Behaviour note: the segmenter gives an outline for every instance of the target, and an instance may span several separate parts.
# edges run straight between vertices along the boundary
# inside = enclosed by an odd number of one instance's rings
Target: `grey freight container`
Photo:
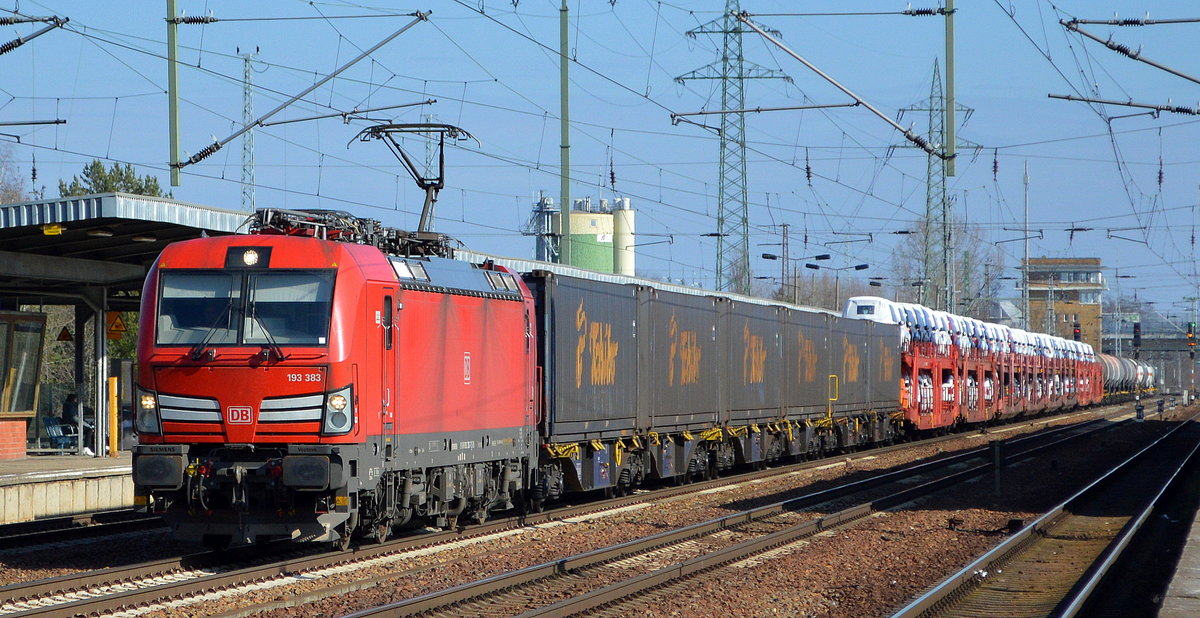
[[[781,336],[783,307],[764,305],[728,300],[726,313],[722,318],[726,355],[724,379],[727,390],[725,401],[730,412],[729,421],[736,424],[777,419],[781,409],[781,382],[784,358]]]
[[[784,342],[786,365],[783,381],[785,401],[784,412],[787,418],[795,419],[825,415],[830,394],[830,358],[827,352],[830,323],[834,318],[828,314],[789,309],[784,312]]]
[[[537,299],[538,312],[539,362],[546,372],[543,378],[543,432],[554,442],[600,438],[631,434],[637,425],[636,410],[639,373],[636,335],[637,287],[558,275],[538,270],[523,277]]]
[[[708,428],[717,423],[720,417],[721,377],[726,369],[722,353],[719,324],[721,307],[728,302],[717,297],[681,294],[644,287],[639,292],[639,324],[642,367],[639,376],[641,389],[640,406],[654,420],[643,427],[660,431],[677,431]]]
[[[827,352],[830,358],[830,373],[836,375],[836,387],[830,397],[834,399],[833,406],[834,414],[851,411],[868,409],[871,405],[870,394],[866,388],[868,368],[867,355],[867,321],[838,318],[832,318]]]
[[[897,410],[899,406],[901,353],[900,348],[900,327],[895,325],[864,321],[869,325],[868,336],[871,343],[869,347],[869,371],[867,389],[876,410],[887,412]]]

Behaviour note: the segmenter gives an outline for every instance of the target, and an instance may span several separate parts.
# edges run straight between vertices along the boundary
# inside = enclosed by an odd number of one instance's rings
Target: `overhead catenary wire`
[[[786,46],[781,42],[749,19],[746,13],[740,13],[735,16],[745,24],[773,44],[859,103],[897,130],[908,140],[918,146],[929,154],[944,159],[949,158],[941,149],[941,145],[931,145],[922,137],[900,125],[861,97],[822,71],[817,67]]]
[[[296,16],[252,17],[233,18],[229,17],[217,17],[213,15],[191,16],[181,16],[166,18],[166,22],[184,25],[203,25],[224,22],[245,22],[278,21],[321,20],[340,19],[352,19],[383,18],[412,16],[412,13],[382,13],[376,14],[317,16]]]
[[[418,23],[427,20],[430,13],[416,12],[413,20],[352,60],[341,66],[323,78],[283,103],[222,140],[217,141],[201,150],[187,160],[171,166],[181,168],[198,162],[209,156],[234,139],[255,127],[260,125],[264,121],[329,81],[343,71],[369,55],[383,46]]]
[[[147,53],[142,50],[134,48],[129,48],[126,46],[120,46],[125,47],[132,50],[136,50],[138,52]],[[84,32],[78,32],[87,38],[89,35],[84,34]],[[207,109],[203,106],[196,106],[201,109]],[[301,148],[306,148],[306,146],[301,146]],[[503,108],[507,109],[511,110],[511,108]],[[212,72],[208,70],[204,71]],[[478,102],[473,104],[479,104]],[[158,55],[156,54],[150,54],[153,55]]]
[[[1191,108],[1182,106],[1139,103],[1132,101],[1123,101],[1106,99],[1083,97],[1077,97],[1073,95],[1047,94],[1048,98],[1060,99],[1070,101],[1078,101],[1103,104],[1108,105],[1116,105],[1147,109],[1164,112],[1189,115],[1200,115],[1200,108]]]
[[[847,172],[856,169],[850,162],[863,159],[879,159],[883,156],[882,145],[877,149],[869,134],[865,139],[858,130],[863,123],[869,126],[870,122],[862,123],[860,114],[854,114],[860,118],[860,122],[850,124],[847,130],[849,134],[843,146],[839,146],[835,137],[830,146],[827,139],[826,151],[819,151],[822,146],[811,143],[815,138],[809,137],[803,145],[812,149],[811,165],[816,172],[825,174],[831,182],[834,178],[832,163],[822,163],[829,161],[838,160],[843,162],[842,174],[836,178],[842,183],[860,189],[848,201],[844,196],[846,192],[842,190],[843,186],[836,186],[826,183],[826,179],[819,176],[814,177],[815,181],[824,186],[822,199],[816,200],[800,191],[783,191],[784,199],[780,204],[794,207],[795,212],[805,211],[810,212],[818,212],[824,209],[832,214],[843,215],[851,213],[850,208],[854,206],[854,202],[859,202],[865,199],[870,208],[896,214],[908,219],[908,215],[895,209],[884,207],[882,203],[877,203],[867,195],[871,192],[892,202],[900,204],[908,204],[912,201],[904,197],[905,191],[896,192],[892,183],[892,173],[889,169],[884,175],[878,178],[878,187],[871,189],[869,183],[875,178],[859,178]],[[692,200],[685,198],[673,198],[674,192],[681,190],[692,190],[686,195],[705,195],[704,184],[697,180],[694,185],[692,180],[680,180],[676,178],[689,177],[696,178],[702,175],[693,168],[688,168],[692,163],[680,162],[678,158],[674,161],[669,162],[670,158],[657,157],[652,155],[646,156],[645,152],[640,150],[636,146],[630,149],[643,155],[641,161],[636,162],[619,155],[615,157],[618,175],[621,171],[621,166],[626,164],[644,166],[644,172],[639,171],[636,175],[641,184],[629,184],[631,175],[628,171],[622,179],[622,184],[643,194],[653,195],[654,190],[644,188],[654,186],[650,177],[654,175],[651,169],[656,168],[662,171],[666,176],[663,189],[666,193],[665,199],[686,206],[697,205],[699,211],[703,214],[704,208],[698,203],[702,200]],[[533,114],[524,104],[510,105],[506,106],[503,97],[493,97],[496,90],[490,86],[485,87],[492,91],[481,94],[481,89],[472,86],[468,96],[463,98],[467,107],[478,105],[477,111],[485,108],[481,106],[498,103],[498,105],[492,105],[489,109],[502,110],[506,112],[520,114]],[[876,224],[871,217],[847,218],[838,218],[835,224],[835,230],[844,225],[849,225],[849,229],[872,229]],[[579,122],[572,125],[574,127],[594,126],[603,130],[604,138],[596,141],[606,143],[610,141],[609,137],[613,124],[605,122],[604,118],[594,118],[592,123]],[[765,139],[760,139],[758,143],[762,144],[762,150],[773,155],[780,155],[780,144],[771,142],[784,142],[789,140],[773,140],[769,137]],[[290,135],[276,130],[276,139],[290,137],[294,139],[285,139],[278,145],[288,144],[299,146],[305,147],[304,138],[296,138],[298,134],[294,132]],[[643,91],[641,80],[622,80],[622,74],[611,70],[609,66],[601,64],[593,64],[593,66],[602,67],[611,76],[619,80],[634,84],[636,90]],[[508,154],[515,150],[519,155],[523,154],[519,148],[504,149],[505,143],[498,144],[493,141],[488,146],[489,151]],[[580,172],[577,177],[586,179],[590,175],[594,177],[587,181],[589,185],[595,184],[596,169],[583,167],[588,162],[584,161],[580,168],[588,170],[586,173]],[[396,80],[389,84],[388,87],[397,86],[405,87],[410,85],[409,79],[421,79],[404,76],[397,76]],[[345,82],[341,80],[352,81],[352,78],[346,78],[338,77],[339,84],[334,101],[344,97],[348,92],[342,87]],[[685,139],[698,139],[711,140],[711,137],[694,132],[681,132],[680,138]],[[640,131],[637,126],[620,127],[620,124],[627,124],[631,125],[634,123],[618,123],[615,127],[617,131],[631,131],[648,135],[653,133],[648,131]],[[900,170],[904,169],[908,162],[904,156],[899,154],[897,159],[892,160],[892,163],[898,165]],[[509,191],[505,185],[498,185],[499,190],[496,195],[509,195],[515,193],[519,195],[520,191]],[[1015,151],[1021,147],[1015,144],[1010,144],[1000,148],[1008,148],[1007,157],[1016,156]],[[442,87],[434,86],[429,91],[431,95],[440,91],[455,91],[454,87]],[[1130,157],[1137,157],[1136,153],[1130,149],[1129,144],[1122,139],[1124,148]],[[765,157],[754,157],[754,161],[761,163],[766,162],[773,166],[772,159]],[[1182,165],[1178,158],[1164,162],[1167,166],[1176,165]],[[615,141],[617,146],[629,146],[629,141],[619,139]],[[468,189],[468,194],[473,193],[477,195],[492,195],[478,190]],[[1164,229],[1161,221],[1156,221],[1151,229],[1160,230]],[[659,5],[665,7],[671,6],[668,4],[658,3],[647,1],[648,6]],[[1135,166],[1134,170],[1137,174],[1139,180],[1146,176]],[[593,58],[582,53],[578,57],[585,62]],[[491,59],[486,56],[479,56],[485,63],[491,66]],[[114,155],[118,156],[122,155],[121,149],[114,145]],[[499,118],[499,122],[504,122],[504,112],[500,112],[495,115]],[[460,38],[460,33],[448,28],[453,37]],[[1141,163],[1134,161],[1125,161],[1124,165],[1138,165]],[[637,64],[643,72],[646,68],[646,64],[645,61]],[[693,220],[693,214],[681,217],[689,222]],[[487,9],[496,14],[494,5],[489,3]],[[376,171],[391,175],[391,171],[375,168]],[[518,160],[527,158],[533,162],[537,157],[524,157],[518,156]],[[781,146],[792,149],[796,144],[789,143]],[[851,141],[851,137],[859,137],[860,141],[856,144]],[[328,192],[330,188],[327,182],[321,193]],[[331,159],[326,159],[324,163],[326,168],[330,167]],[[652,96],[656,98],[661,98],[660,91],[656,91]],[[444,80],[448,82],[462,83],[466,80]],[[599,130],[589,131],[584,131],[599,136]],[[206,59],[210,52],[207,48],[212,46],[208,44],[205,49]],[[522,4],[521,8],[523,13],[529,13],[525,9],[526,5]],[[772,196],[772,207],[776,206],[776,198]],[[778,211],[784,213],[785,218],[792,215],[786,211]],[[219,159],[207,161],[207,163],[219,163]],[[594,162],[596,166],[607,165],[607,163]],[[530,169],[530,175],[536,179],[537,175]],[[386,72],[379,82],[388,79]],[[1097,54],[1105,55],[1091,45]],[[356,162],[346,164],[347,166],[360,165]],[[1114,133],[1120,134],[1125,132],[1114,129]],[[682,172],[682,176],[671,176],[678,172]],[[350,105],[344,105],[340,109],[348,109]],[[485,188],[479,183],[474,183],[481,189]],[[119,135],[121,128],[120,122],[117,126]],[[911,189],[911,183],[905,182],[909,189]],[[510,18],[505,20],[516,25]],[[1073,75],[1072,79],[1078,82],[1078,78]],[[508,165],[504,163],[497,163],[497,166]],[[497,14],[498,17],[504,18],[504,14]],[[293,163],[297,162],[296,157],[292,157]],[[378,69],[373,75],[379,76]],[[581,48],[581,52],[589,50],[585,48]],[[319,98],[324,99],[324,91]],[[301,159],[305,159],[309,156],[305,154]],[[650,69],[655,72],[657,78],[657,69]],[[419,84],[415,90],[420,92]],[[196,106],[196,102],[192,102],[191,106]],[[1063,139],[1075,139],[1070,136]],[[302,169],[298,166],[292,166],[296,169]],[[821,141],[819,136],[814,141]],[[827,154],[830,150],[835,151],[831,154]],[[670,134],[670,132],[658,132],[665,134]],[[681,19],[673,19],[678,23]],[[405,67],[406,71],[410,71],[409,67]],[[782,158],[790,159],[790,155]],[[1097,160],[1105,160],[1102,156]],[[799,181],[803,185],[803,177]],[[670,214],[670,210],[662,209]],[[117,51],[122,56],[129,57]],[[761,137],[760,131],[756,137]],[[581,141],[587,144],[587,139]],[[868,211],[863,214],[873,214]],[[812,118],[820,118],[818,116],[812,116]],[[49,135],[48,131],[42,135]],[[100,146],[102,153],[104,146]],[[999,155],[1006,155],[1002,151]],[[1070,160],[1065,157],[1061,160]],[[849,203],[840,203],[842,200]],[[124,105],[121,110],[126,110]],[[664,12],[670,10],[664,8]],[[352,34],[348,30],[346,34]],[[1099,74],[1102,80],[1103,74]],[[207,112],[213,112],[210,108]],[[881,131],[875,131],[876,135]],[[610,7],[603,7],[607,10]],[[324,110],[317,110],[318,113]],[[915,178],[913,175],[908,178]],[[133,63],[135,67],[139,65]],[[805,133],[810,133],[806,129]],[[348,196],[344,192],[343,196]],[[529,195],[525,195],[526,200]],[[210,167],[209,170],[215,169]],[[866,173],[870,176],[870,172]]]
[[[1130,18],[1103,20],[1089,19],[1073,19],[1074,23],[1089,25],[1110,25],[1127,27],[1136,26],[1146,26],[1170,24],[1196,23],[1200,22],[1200,18],[1182,18],[1160,19],[1151,19],[1147,17],[1145,18]]]
[[[28,42],[41,36],[57,28],[60,28],[69,22],[69,18],[55,16],[48,18],[35,20],[40,22],[49,20],[49,25],[26,36],[20,36],[6,43],[0,44],[0,55],[8,53],[14,50]]]
[[[1111,39],[1104,39],[1079,27],[1079,22],[1074,20],[1059,20],[1064,27],[1085,37],[1100,43],[1109,49],[1136,61],[1143,63],[1194,83],[1200,84],[1200,79],[1168,66],[1142,56],[1141,51],[1133,49],[1125,45],[1117,43]]]
[[[266,127],[275,126],[284,124],[339,117],[343,119],[343,122],[349,122],[351,117],[373,112],[433,104],[437,102],[436,98],[417,102],[392,105],[370,108],[358,109],[354,109],[344,112],[338,112],[307,117],[270,122],[261,122],[256,126]]]

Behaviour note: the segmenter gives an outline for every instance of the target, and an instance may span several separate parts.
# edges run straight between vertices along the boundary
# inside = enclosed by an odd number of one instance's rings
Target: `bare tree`
[[[0,203],[6,204],[24,201],[27,197],[24,181],[14,158],[11,145],[0,146]]]
[[[926,260],[925,251],[929,234],[938,232],[927,220],[920,222],[897,248],[888,278],[895,291],[895,300],[920,303],[935,309],[945,309],[947,297],[953,292],[953,313],[993,321],[997,314],[995,305],[999,291],[999,280],[1004,268],[1004,256],[997,246],[987,243],[978,227],[969,225],[956,216],[951,224],[950,263],[951,290],[946,289],[942,258]]]

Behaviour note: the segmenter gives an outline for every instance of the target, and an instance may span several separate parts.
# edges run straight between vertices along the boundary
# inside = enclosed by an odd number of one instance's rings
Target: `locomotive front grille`
[[[325,400],[323,394],[307,395],[264,399],[261,404],[258,419],[259,423],[270,423],[279,422],[288,423],[321,421]]]
[[[212,423],[220,424],[222,420],[218,400],[207,398],[197,398],[168,395],[159,395],[158,400],[161,418],[165,422]]]

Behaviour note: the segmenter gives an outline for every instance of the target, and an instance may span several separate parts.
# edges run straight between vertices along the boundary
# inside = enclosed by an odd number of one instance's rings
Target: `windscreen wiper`
[[[264,353],[269,360],[270,354],[274,354],[278,360],[285,360],[286,357],[281,348],[276,341],[263,321],[258,317],[256,309],[256,301],[251,300],[248,304],[249,306],[249,315],[252,321],[258,324],[268,342],[264,347]]]
[[[211,325],[202,340],[190,349],[190,356],[192,360],[198,361],[202,359],[205,354],[208,344],[217,331],[222,319],[226,320],[227,325],[236,299],[232,295],[224,308]]]

